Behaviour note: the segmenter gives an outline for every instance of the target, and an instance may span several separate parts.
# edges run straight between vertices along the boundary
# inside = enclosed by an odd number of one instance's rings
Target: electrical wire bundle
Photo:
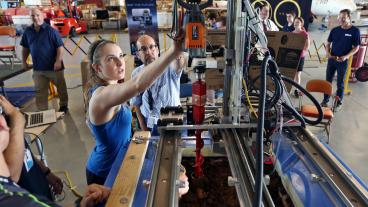
[[[297,83],[290,79],[281,75],[276,62],[272,58],[267,48],[267,39],[265,33],[259,28],[261,27],[260,22],[249,2],[244,0],[243,3],[244,8],[247,13],[247,24],[244,38],[248,41],[243,51],[254,51],[250,48],[251,36],[249,31],[252,31],[256,35],[255,39],[260,43],[263,51],[266,51],[262,62],[261,75],[251,82],[255,83],[257,79],[260,79],[260,85],[257,93],[250,93],[250,91],[253,91],[254,87],[247,87],[247,74],[249,66],[250,54],[245,54],[245,65],[243,73],[245,78],[243,78],[243,86],[245,93],[245,97],[250,109],[258,119],[257,123],[256,148],[256,177],[254,190],[253,207],[262,207],[263,177],[263,167],[264,157],[263,159],[264,151],[263,146],[264,136],[265,112],[275,108],[276,113],[283,110],[277,110],[278,107],[282,107],[292,114],[301,124],[304,128],[306,123],[313,125],[320,123],[323,118],[323,113],[322,108],[316,99],[301,86]],[[285,86],[284,81],[290,84],[306,95],[313,103],[316,107],[319,113],[317,120],[310,120],[303,117],[293,106],[291,102]],[[253,96],[258,96],[258,112],[255,111],[249,97],[250,94]],[[272,82],[274,87],[274,91],[267,91],[266,81],[267,83],[267,76]]]
[[[291,113],[299,121],[304,128],[306,123],[313,125],[319,124],[323,118],[323,113],[322,108],[316,99],[300,85],[287,77],[282,76],[279,72],[277,64],[272,58],[268,51],[265,56],[262,62],[261,75],[255,79],[260,79],[258,107],[258,113],[252,112],[258,115],[256,142],[256,151],[258,152],[256,155],[256,172],[255,195],[253,202],[253,206],[261,206],[262,201],[263,171],[263,146],[264,134],[265,112],[270,110],[275,107],[279,107],[279,105]],[[316,107],[319,113],[317,120],[310,120],[303,117],[292,105],[284,83],[284,81],[295,87],[307,96],[313,103]],[[273,84],[274,90],[270,96],[267,92],[266,82],[268,76]],[[252,111],[254,111],[252,104],[250,101],[245,81],[243,79],[243,85],[246,91],[246,99]]]

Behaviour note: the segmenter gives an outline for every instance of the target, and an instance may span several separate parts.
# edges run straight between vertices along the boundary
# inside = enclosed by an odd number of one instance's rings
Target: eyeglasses
[[[156,44],[152,44],[147,47],[148,46],[141,46],[140,50],[139,48],[138,51],[143,52],[147,52],[149,48],[151,50],[152,50],[158,46]]]

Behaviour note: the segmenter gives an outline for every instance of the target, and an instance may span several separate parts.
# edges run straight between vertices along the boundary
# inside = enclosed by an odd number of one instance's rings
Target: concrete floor
[[[65,70],[70,100],[69,107],[70,111],[64,118],[51,126],[42,137],[43,142],[48,163],[51,169],[57,171],[61,170],[69,172],[72,180],[77,187],[77,191],[84,192],[85,186],[85,166],[86,160],[90,151],[94,145],[94,141],[85,123],[84,106],[82,95],[80,69],[80,62],[84,55],[80,50],[76,50],[75,54],[73,57],[66,53],[64,55],[64,59],[67,69]],[[368,127],[363,123],[368,123],[368,83],[358,83],[348,85],[353,90],[352,94],[345,97],[343,110],[337,113],[332,125],[330,145],[337,153],[355,172],[366,183],[368,183],[368,166],[367,168],[368,152],[365,147],[368,146]],[[315,58],[311,59],[308,57],[306,63],[305,70],[302,75],[302,84],[305,85],[306,81],[310,79],[325,79],[325,63],[321,64]],[[30,86],[34,84],[31,77],[31,72],[27,72],[5,82],[6,87]],[[312,27],[311,37],[316,41],[318,46],[327,39],[328,32],[324,33]],[[124,53],[129,53],[128,35],[125,32],[118,35],[118,41]],[[71,202],[76,199],[65,187],[66,197],[61,203],[63,205]],[[30,101],[32,102],[24,109],[30,111],[35,109],[34,101]],[[75,46],[68,40],[65,45],[72,51]],[[56,109],[58,109],[58,105],[55,99],[48,103]],[[80,46],[87,52],[88,43],[84,40]],[[106,32],[101,35],[105,38],[111,38],[111,32]],[[86,35],[91,40],[95,40],[95,35]],[[163,47],[163,33],[160,37],[161,47]],[[66,179],[63,175],[59,174],[62,179]],[[320,131],[313,129],[316,133],[320,133]],[[314,49],[310,50],[314,53]]]

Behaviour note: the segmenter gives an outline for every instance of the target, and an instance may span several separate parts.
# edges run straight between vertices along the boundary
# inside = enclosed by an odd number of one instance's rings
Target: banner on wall
[[[158,32],[157,19],[156,0],[126,0],[126,9],[128,28],[130,44],[131,54],[135,55],[137,51],[136,42],[139,36],[145,34],[150,36],[154,38],[155,42],[159,45],[159,39]]]
[[[251,0],[253,8],[257,8],[262,4],[268,4],[270,7],[270,19],[272,19],[279,28],[281,28],[287,23],[286,18],[286,12],[289,11],[293,11],[295,12],[297,16],[302,17],[304,20],[304,27],[308,30],[309,18],[311,14],[311,5],[312,1],[310,0],[276,0],[278,1],[272,0]]]

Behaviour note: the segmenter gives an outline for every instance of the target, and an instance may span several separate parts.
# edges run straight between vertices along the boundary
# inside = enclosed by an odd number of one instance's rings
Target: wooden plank
[[[138,144],[133,141],[130,144],[128,150],[120,168],[118,174],[116,178],[109,197],[105,207],[126,207],[131,206],[134,198],[134,194],[136,190],[139,178],[140,172],[143,166],[144,160],[148,145],[148,138],[151,136],[149,131],[134,132],[133,138],[140,136],[143,138],[143,142]]]

